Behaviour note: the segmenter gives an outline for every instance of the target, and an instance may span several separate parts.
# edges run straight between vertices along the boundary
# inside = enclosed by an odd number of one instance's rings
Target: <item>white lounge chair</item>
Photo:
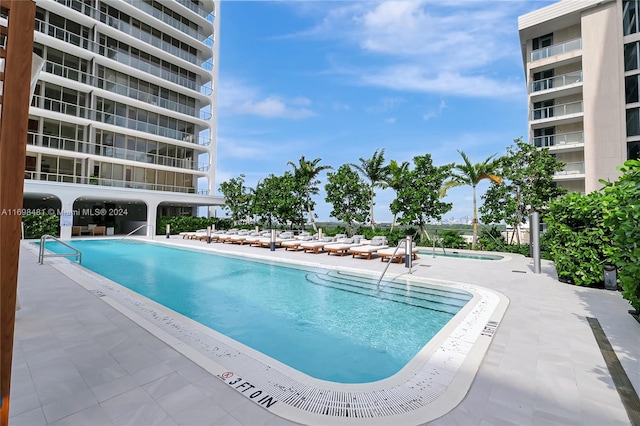
[[[317,254],[324,249],[325,246],[331,243],[335,243],[335,239],[332,237],[324,237],[320,240],[304,242],[299,246],[306,252],[312,252],[315,254]]]
[[[366,257],[367,260],[370,260],[373,254],[380,250],[385,249],[389,247],[387,243],[386,238],[382,237],[372,237],[370,244],[354,247],[349,250],[352,254],[353,259],[357,256],[362,257]]]
[[[390,247],[386,249],[377,250],[376,254],[381,257],[381,261],[387,260],[390,262],[396,262],[400,263],[404,260],[406,253],[406,249],[403,243],[397,249],[397,251],[395,247]],[[417,259],[418,248],[414,245],[411,251],[413,260]]]
[[[295,239],[283,241],[281,245],[285,248],[285,252],[287,250],[297,251],[302,248],[300,246],[303,242],[308,241],[313,241],[313,238],[308,232],[306,236],[297,236]]]
[[[342,256],[349,252],[351,248],[357,247],[363,245],[358,238],[344,238],[334,243],[325,245],[324,248],[328,255],[334,254]]]

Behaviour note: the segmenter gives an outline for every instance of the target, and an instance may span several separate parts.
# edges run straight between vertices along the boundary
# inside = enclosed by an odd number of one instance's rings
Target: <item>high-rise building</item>
[[[639,96],[640,62],[640,0],[563,0],[519,17],[518,24],[528,92],[529,116],[529,140],[538,147],[548,147],[550,152],[566,164],[565,170],[555,176],[556,183],[572,191],[587,193],[602,187],[600,179],[613,181],[620,175],[616,168],[628,159],[640,157],[640,100]]]
[[[153,233],[157,216],[194,214],[199,207],[220,205],[223,199],[213,195],[215,182],[217,66],[219,23],[219,0],[36,0],[34,53],[45,59],[30,107],[25,174],[25,212],[46,210],[61,212],[61,237],[71,237],[71,226],[105,225],[108,232],[125,233],[148,223],[147,234]]]

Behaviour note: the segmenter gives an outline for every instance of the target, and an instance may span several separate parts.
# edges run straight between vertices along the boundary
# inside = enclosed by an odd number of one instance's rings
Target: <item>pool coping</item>
[[[116,309],[246,397],[274,414],[295,422],[314,424],[366,425],[385,424],[417,424],[433,420],[447,413],[461,402],[471,385],[509,303],[507,298],[499,292],[475,285],[438,280],[409,277],[406,273],[395,275],[395,279],[406,280],[417,286],[428,284],[444,285],[471,292],[475,296],[400,372],[386,379],[366,384],[342,384],[324,381],[310,377],[119,285],[66,259],[57,258],[47,262],[71,279]],[[210,252],[233,257],[313,269],[332,269],[370,278],[374,275],[355,268],[320,266],[316,263],[281,259],[275,260],[264,256],[226,252],[213,248],[193,248],[169,242],[144,240],[145,243],[154,243],[182,249]],[[33,244],[28,244],[30,250],[37,250]]]

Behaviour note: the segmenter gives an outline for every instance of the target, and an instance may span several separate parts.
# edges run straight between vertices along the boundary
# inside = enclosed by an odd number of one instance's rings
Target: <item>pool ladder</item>
[[[412,272],[412,265],[413,255],[412,248],[411,237],[407,237],[400,240],[395,248],[395,249],[378,280],[376,285],[378,288],[384,276],[387,271],[389,266],[392,262],[398,250],[404,242],[405,256],[405,267],[409,268],[409,274],[413,273]],[[407,246],[409,251],[407,254]]]
[[[40,238],[39,256],[38,260],[39,264],[44,264],[44,257],[69,257],[73,256],[76,257],[76,261],[81,264],[82,256],[81,251],[64,242],[58,238],[47,234],[45,234]],[[45,253],[45,244],[47,239],[54,240],[59,243],[72,250],[75,253],[59,253],[61,254],[53,253]]]

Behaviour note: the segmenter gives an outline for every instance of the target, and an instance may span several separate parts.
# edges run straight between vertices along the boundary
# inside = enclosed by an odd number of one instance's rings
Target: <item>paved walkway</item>
[[[52,265],[61,259],[48,260],[43,266],[37,264],[37,256],[23,248],[20,263],[19,295],[22,309],[17,313],[10,417],[11,426],[26,425],[287,425],[292,423],[277,417],[232,389],[93,294],[72,281]],[[629,305],[618,292],[582,288],[558,283],[551,264],[543,263],[543,274],[532,274],[531,260],[517,255],[506,261],[481,261],[422,256],[415,264],[414,275],[476,284],[502,292],[510,299],[510,304],[470,390],[463,402],[448,414],[429,424],[438,425],[491,425],[495,424],[540,425],[628,425],[629,421],[586,319],[591,316],[598,319],[636,390],[640,390],[640,326],[627,312]],[[334,256],[223,244],[211,244],[172,238],[172,243],[317,264],[381,271],[385,265],[376,259],[370,261]],[[403,265],[390,265],[388,275],[406,273]]]

